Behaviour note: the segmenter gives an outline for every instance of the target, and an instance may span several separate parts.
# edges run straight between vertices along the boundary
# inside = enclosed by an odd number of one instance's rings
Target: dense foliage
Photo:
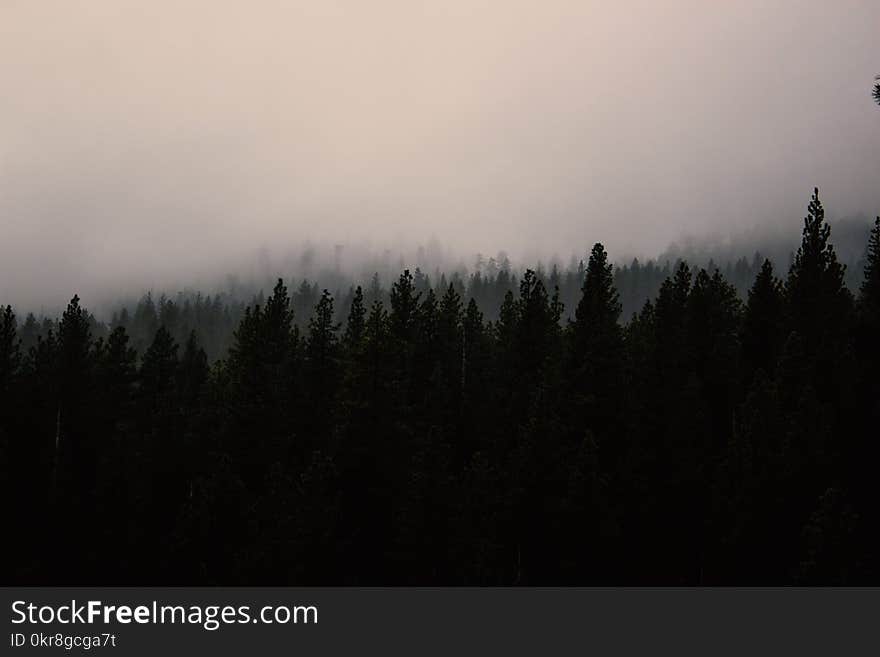
[[[693,270],[684,262],[644,276],[656,278],[656,296],[624,323],[621,278],[598,243],[584,266],[563,276],[526,271],[517,281],[503,268],[484,281],[440,280],[437,286],[405,270],[386,295],[376,283],[351,290],[335,313],[333,296],[308,286],[291,295],[280,279],[269,297],[237,310],[210,298],[143,304],[104,330],[73,297],[58,324],[29,317],[20,327],[10,307],[0,315],[0,466],[6,483],[6,583],[543,584],[877,583],[880,536],[875,476],[880,420],[880,217],[872,228],[859,294],[848,291],[817,193],[811,200],[800,247],[783,281],[768,261],[748,266],[753,280],[744,303],[726,274],[715,268]]]

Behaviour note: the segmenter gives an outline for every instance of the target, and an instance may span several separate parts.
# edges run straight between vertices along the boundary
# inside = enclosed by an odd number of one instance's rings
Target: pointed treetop
[[[392,286],[390,293],[391,317],[392,332],[397,338],[405,341],[409,339],[412,327],[415,320],[421,294],[415,290],[413,278],[410,272],[407,268]]]
[[[350,347],[358,344],[363,339],[366,317],[366,309],[364,303],[364,295],[361,286],[357,286],[352,300],[345,331],[344,338],[344,343]]]
[[[20,352],[20,342],[17,338],[17,326],[16,319],[11,307],[7,305],[0,316],[0,390],[3,390],[18,367],[21,361]]]
[[[617,323],[621,312],[621,305],[619,301],[619,296],[613,284],[613,267],[608,261],[607,253],[601,243],[596,243],[593,247],[589,259],[585,278],[581,289],[582,296],[575,311],[575,331],[581,331],[586,330],[588,325],[596,324],[606,326]]]
[[[844,268],[838,263],[836,254],[830,242],[831,229],[825,220],[825,211],[818,194],[818,188],[815,188],[808,207],[808,213],[804,220],[804,227],[802,233],[802,240],[790,269],[787,285],[792,292],[800,291],[813,294],[822,288],[822,279],[829,277],[837,280],[837,286],[843,286]],[[829,287],[834,287],[833,282]]]

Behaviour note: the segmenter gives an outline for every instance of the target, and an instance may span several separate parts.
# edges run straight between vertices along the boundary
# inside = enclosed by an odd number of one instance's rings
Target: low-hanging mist
[[[518,266],[582,258],[593,241],[602,241],[617,262],[654,256],[687,236],[729,238],[744,234],[796,233],[806,196],[819,184],[832,219],[880,209],[880,130],[869,90],[878,65],[875,34],[880,15],[878,3],[852,0],[836,3],[749,0],[733,4],[569,1],[333,2],[229,2],[104,0],[37,2],[9,0],[0,11],[0,301],[53,313],[76,291],[94,306],[149,290],[220,287],[229,273],[247,279],[267,258],[279,275],[314,276],[300,259],[312,243],[316,268],[335,268],[336,244],[343,245],[341,266],[356,276],[369,272],[377,258],[417,265],[420,245],[446,268],[473,266],[475,255],[507,253]]]

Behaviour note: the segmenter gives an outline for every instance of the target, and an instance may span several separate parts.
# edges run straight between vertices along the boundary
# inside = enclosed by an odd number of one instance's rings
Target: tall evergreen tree
[[[796,384],[802,395],[812,389],[829,422],[825,438],[817,440],[811,462],[817,464],[811,475],[812,485],[818,488],[826,484],[820,481],[842,465],[841,455],[849,449],[845,446],[857,433],[851,423],[856,417],[856,395],[854,387],[855,367],[850,337],[853,326],[853,298],[845,283],[845,268],[838,260],[830,239],[831,231],[824,218],[825,213],[816,189],[811,200],[803,231],[802,241],[791,267],[785,285],[789,330],[800,335],[804,362],[804,379]],[[804,417],[798,404],[793,403],[788,408],[793,420]]]
[[[412,274],[406,269],[391,287],[390,298],[391,311],[390,316],[390,328],[392,336],[403,345],[412,342],[413,334],[421,293],[415,290]]]
[[[20,341],[17,336],[17,322],[11,306],[7,305],[0,315],[0,398],[7,399],[13,379],[17,372],[21,363]]]
[[[483,315],[478,308],[475,298],[470,298],[462,320],[462,349],[461,372],[462,417],[461,456],[470,458],[473,452],[480,450],[486,451],[491,444],[489,428],[492,424],[494,416],[492,410],[496,408],[491,391],[491,385],[493,374],[492,360],[493,352],[492,333],[483,322]]]
[[[59,328],[58,338],[59,342],[59,373],[62,384],[62,393],[65,397],[69,395],[74,397],[82,391],[83,379],[87,374],[89,363],[89,355],[93,343],[88,315],[80,305],[78,296],[74,296],[63,313]]]
[[[304,384],[304,396],[309,406],[303,410],[306,421],[303,434],[309,452],[327,448],[321,443],[327,439],[332,423],[332,416],[339,384],[340,357],[338,332],[341,325],[334,321],[333,299],[328,291],[324,290],[309,321],[309,330],[306,346],[306,380]]]
[[[782,283],[774,276],[772,263],[766,259],[748,294],[742,329],[742,344],[744,364],[749,380],[759,368],[770,376],[774,372],[783,341],[784,301]]]
[[[75,436],[88,437],[87,419],[88,407],[88,396],[91,391],[91,351],[93,343],[88,314],[80,305],[78,296],[73,296],[61,318],[58,335],[58,371],[59,390],[58,431],[56,442],[62,441],[66,433],[74,442],[68,441],[68,447],[74,450]]]
[[[796,330],[808,339],[808,349],[824,349],[827,345],[827,340],[838,340],[849,326],[852,298],[844,282],[845,268],[838,260],[830,240],[831,230],[825,220],[825,212],[816,188],[812,196],[804,222],[802,242],[796,254],[785,283],[785,291],[789,314],[789,330]]]
[[[365,383],[372,395],[376,395],[381,390],[382,378],[387,370],[387,361],[390,343],[389,317],[381,301],[376,301],[372,305],[365,329],[366,355],[365,367],[366,371]]]
[[[234,376],[243,378],[242,383],[276,386],[281,384],[289,375],[295,355],[297,334],[293,325],[294,315],[287,289],[279,278],[272,294],[263,307],[259,305],[247,309],[243,318],[234,335],[234,343],[229,353],[229,364]]]
[[[423,299],[419,305],[415,321],[414,334],[412,379],[410,389],[410,398],[415,407],[415,412],[428,422],[434,421],[433,412],[429,407],[437,404],[432,404],[436,385],[435,375],[439,356],[438,347],[438,305],[436,296],[433,289],[428,288]],[[425,416],[431,414],[430,420]]]
[[[273,465],[294,460],[301,462],[309,456],[303,449],[297,449],[299,443],[295,438],[295,416],[300,405],[296,403],[299,398],[296,380],[299,363],[299,337],[287,288],[279,278],[264,306],[258,305],[247,309],[234,335],[234,342],[229,351],[228,370],[231,385],[228,391],[231,420],[226,438],[228,451],[242,464],[245,483],[251,490],[261,490]]]
[[[556,308],[551,304],[551,300],[542,282],[532,270],[527,270],[520,284],[520,294],[517,303],[517,328],[516,345],[521,375],[531,380],[538,374],[553,350],[554,343],[559,334],[558,320],[559,316]]]
[[[575,311],[575,318],[569,327],[570,345],[570,375],[573,379],[567,384],[574,395],[572,402],[573,421],[581,433],[589,426],[595,435],[603,439],[621,426],[624,348],[622,328],[619,323],[621,308],[618,295],[613,283],[612,267],[603,246],[597,243],[593,248],[589,260],[580,300]]]
[[[357,286],[353,296],[344,335],[343,341],[347,350],[351,352],[360,345],[364,335],[366,318],[367,313],[364,302],[364,296],[361,286]]]
[[[309,360],[316,369],[330,371],[336,367],[336,349],[338,345],[338,331],[341,324],[334,322],[333,298],[325,288],[316,306],[312,316],[309,321],[309,331],[306,348],[306,353]]]
[[[437,326],[437,341],[438,359],[441,372],[440,379],[448,397],[445,405],[451,410],[460,411],[462,378],[463,348],[462,304],[460,296],[453,283],[449,284],[440,302]]]
[[[196,406],[203,389],[208,380],[209,374],[208,358],[206,352],[199,344],[195,331],[193,329],[188,336],[176,375],[176,393],[183,404],[190,408]]]
[[[121,426],[131,422],[134,387],[137,377],[137,355],[135,349],[130,346],[130,339],[125,329],[118,325],[110,334],[107,340],[101,343],[96,349],[98,395],[101,402],[101,415],[104,423],[104,432],[109,435],[114,435],[121,430]]]
[[[169,332],[164,326],[160,326],[153,340],[144,355],[139,374],[140,382],[139,394],[144,405],[144,410],[148,413],[152,413],[164,399],[165,395],[170,393],[177,373],[179,347]]]
[[[14,485],[19,483],[14,475],[13,456],[20,457],[20,453],[14,453],[12,436],[15,432],[15,415],[13,410],[17,405],[17,400],[20,390],[17,379],[21,362],[20,345],[17,335],[15,316],[11,307],[7,305],[0,315],[0,479],[3,483],[3,487],[0,491],[8,499],[13,495],[21,493]],[[6,559],[6,564],[19,556],[11,545],[0,550],[0,558]],[[10,509],[11,520],[20,521],[20,513]],[[18,468],[23,469],[24,463],[19,461]]]

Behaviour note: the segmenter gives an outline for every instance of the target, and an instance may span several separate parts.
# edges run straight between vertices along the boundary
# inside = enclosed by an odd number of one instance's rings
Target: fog
[[[602,240],[614,257],[660,254],[670,243],[701,235],[717,239],[768,229],[797,231],[813,186],[818,185],[831,216],[880,213],[880,110],[869,97],[873,76],[880,72],[880,4],[875,0],[806,1],[592,0],[299,1],[135,0],[2,0],[0,21],[0,302],[36,307],[57,305],[76,291],[88,300],[155,286],[196,285],[264,258],[276,263],[310,243],[323,253],[397,253],[405,260],[422,243],[454,262],[504,250],[521,261],[585,253],[592,242]]]

